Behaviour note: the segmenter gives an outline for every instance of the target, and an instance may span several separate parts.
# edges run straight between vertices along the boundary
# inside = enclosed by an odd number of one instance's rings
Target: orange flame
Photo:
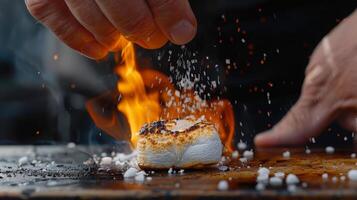
[[[227,100],[222,100],[206,101],[201,99],[196,92],[190,90],[178,91],[170,82],[168,77],[160,72],[148,69],[138,69],[136,62],[134,45],[123,38],[119,41],[122,51],[121,55],[122,63],[117,66],[115,71],[120,78],[117,85],[118,92],[122,96],[116,109],[124,114],[130,127],[131,137],[130,136],[131,143],[135,146],[138,136],[138,132],[143,125],[161,119],[169,119],[182,118],[188,116],[194,116],[198,118],[204,116],[206,120],[210,121],[216,125],[221,138],[224,143],[227,150],[231,151],[234,133],[234,115],[231,103]],[[87,107],[90,114],[97,126],[105,131],[109,130],[109,134],[114,135],[118,139],[118,131],[113,132],[113,129],[119,129],[115,122],[116,118],[110,117],[105,123],[102,117],[97,117],[98,113],[93,111],[93,102],[89,101]]]

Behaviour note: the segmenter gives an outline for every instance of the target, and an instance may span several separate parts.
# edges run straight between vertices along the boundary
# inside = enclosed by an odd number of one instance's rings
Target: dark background
[[[298,98],[304,75],[304,70],[314,48],[322,38],[345,17],[352,13],[357,5],[357,1],[351,0],[338,1],[308,0],[285,1],[281,0],[214,0],[200,1],[190,1],[199,23],[198,34],[194,40],[183,48],[169,44],[159,50],[149,51],[137,47],[139,62],[158,69],[170,75],[169,66],[176,64],[179,54],[186,59],[198,59],[199,70],[205,69],[212,79],[220,77],[221,84],[215,89],[209,91],[213,97],[228,97],[234,105],[236,120],[236,141],[242,140],[251,143],[254,135],[274,125],[288,110]],[[116,77],[112,72],[114,65],[112,57],[100,62],[88,60],[74,52],[56,40],[54,36],[32,18],[27,12],[23,1],[1,0],[0,6],[0,144],[45,144],[74,142],[83,143],[111,142],[111,139],[95,127],[84,107],[86,100],[111,90],[115,90]],[[348,145],[353,140],[343,141],[344,135],[351,139],[351,134],[334,125],[317,141],[322,145]]]

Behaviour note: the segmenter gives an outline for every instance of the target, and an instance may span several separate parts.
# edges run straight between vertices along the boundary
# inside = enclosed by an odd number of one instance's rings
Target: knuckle
[[[176,4],[179,1],[175,0],[151,0],[150,4],[151,4],[152,9],[156,10],[160,10],[164,8],[173,8]]]
[[[27,1],[26,5],[30,13],[36,18],[41,21],[45,19],[47,15],[47,9],[49,5],[48,1],[44,0],[41,1],[37,0],[27,0]]]

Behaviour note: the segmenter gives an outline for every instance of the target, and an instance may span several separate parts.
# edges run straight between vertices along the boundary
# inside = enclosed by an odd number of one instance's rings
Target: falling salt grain
[[[354,170],[350,170],[348,173],[348,178],[352,181],[357,181],[357,170],[353,169]]]
[[[218,190],[223,191],[228,190],[229,186],[227,181],[223,180],[221,180],[218,184]]]
[[[237,159],[239,156],[239,152],[237,151],[233,151],[231,156],[233,159]]]
[[[239,150],[245,150],[247,148],[247,144],[241,141],[240,141],[237,146]]]
[[[286,158],[290,158],[290,152],[289,151],[285,151],[284,153],[283,151],[283,157]]]
[[[296,175],[292,174],[288,174],[286,178],[286,182],[288,185],[293,184],[298,184],[300,182],[298,177]]]
[[[333,154],[335,151],[334,147],[330,146],[327,146],[325,149],[326,153],[329,154]]]
[[[281,178],[277,177],[271,177],[269,180],[269,184],[272,186],[281,186],[283,182]]]
[[[130,167],[132,168],[130,168],[125,172],[123,176],[125,177],[123,178],[130,178],[135,177],[138,171],[136,168]]]

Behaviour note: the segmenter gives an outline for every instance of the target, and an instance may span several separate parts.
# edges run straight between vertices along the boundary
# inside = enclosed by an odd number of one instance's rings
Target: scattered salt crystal
[[[107,166],[112,164],[112,158],[110,157],[103,157],[101,160],[100,165],[103,166]]]
[[[145,175],[143,173],[139,173],[141,174],[136,175],[134,179],[135,181],[140,182],[144,182],[145,178]]]
[[[239,152],[237,151],[233,151],[231,156],[233,159],[237,159],[239,156]]]
[[[261,183],[257,183],[256,187],[254,188],[259,191],[265,190],[265,184]]]
[[[351,156],[351,158],[356,158],[356,153],[352,153]]]
[[[264,174],[268,174],[269,176],[270,170],[268,168],[262,167],[261,168],[260,167],[258,171],[257,171],[259,175]]]
[[[311,152],[311,150],[310,149],[306,149],[305,152],[306,154],[310,154]]]
[[[218,186],[218,190],[225,191],[223,190],[228,190],[229,186],[227,181],[223,180],[219,181],[217,188]]]
[[[316,141],[314,137],[312,137],[311,140],[312,143],[316,143]]]
[[[173,169],[171,167],[168,171],[168,174],[173,174]]]
[[[147,177],[146,180],[148,181],[152,181],[152,177]]]
[[[175,187],[178,188],[180,187],[180,183],[175,183]]]
[[[249,161],[249,159],[253,159],[254,155],[254,153],[251,149],[250,151],[248,150],[247,150],[243,152],[243,157],[247,158]]]
[[[71,142],[67,144],[67,148],[75,148],[76,146],[76,144],[72,142]]]
[[[353,169],[354,170],[350,170],[348,173],[348,178],[352,181],[357,181],[357,170]]]
[[[228,167],[223,165],[221,166],[220,166],[217,168],[221,171],[228,171]]]
[[[123,176],[125,177],[123,178],[130,178],[135,177],[138,171],[136,168],[130,167],[132,168],[130,168],[125,172]]]
[[[230,59],[226,59],[225,62],[226,64],[230,64]]]
[[[308,186],[309,185],[305,182],[303,182],[302,185],[303,188],[307,188]]]
[[[286,152],[282,152],[284,153],[282,154],[284,158],[290,158],[290,152],[288,151],[284,151]]]
[[[247,148],[247,144],[241,141],[237,144],[238,149],[241,150],[245,150]]]
[[[326,153],[329,154],[333,154],[335,150],[334,147],[330,146],[327,146],[325,149]]]
[[[260,183],[267,183],[269,179],[269,174],[259,174],[256,179],[257,182]]]
[[[292,174],[288,174],[286,178],[286,182],[288,185],[293,184],[298,184],[300,182],[298,177],[296,175]]]
[[[179,170],[179,172],[181,175],[184,174],[184,169],[180,169],[182,170]]]
[[[271,177],[269,180],[269,184],[272,186],[281,186],[283,182],[281,178],[275,177]]]
[[[295,185],[288,185],[288,187],[287,188],[289,192],[295,192],[297,190],[297,186]]]
[[[23,165],[27,163],[28,163],[28,157],[26,156],[22,156],[24,157],[19,158],[18,163],[21,167]]]
[[[285,177],[285,173],[283,172],[277,172],[273,175],[276,177],[283,178]]]
[[[244,163],[248,162],[247,158],[240,158],[240,160],[239,158],[240,162]]]
[[[346,180],[346,176],[340,176],[340,181],[343,182]]]
[[[329,180],[328,179],[328,175],[329,174],[326,173],[322,174],[322,179],[325,181]]]
[[[335,183],[339,180],[338,179],[335,175],[333,178],[332,176],[332,182]]]

